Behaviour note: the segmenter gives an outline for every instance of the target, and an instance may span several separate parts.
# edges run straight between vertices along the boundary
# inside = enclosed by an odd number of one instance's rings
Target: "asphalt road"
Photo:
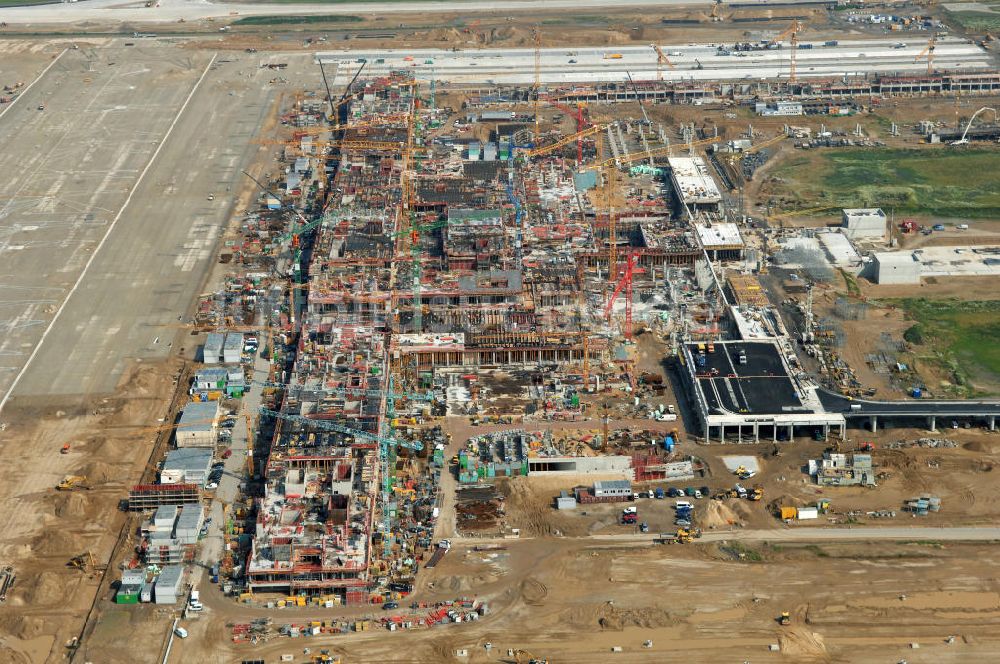
[[[783,48],[719,55],[715,44],[677,42],[661,44],[662,50],[668,54],[672,67],[657,67],[657,53],[649,45],[625,46],[546,48],[541,50],[539,75],[542,82],[552,84],[625,80],[627,71],[635,80],[656,80],[661,73],[666,81],[779,78],[789,76],[791,50],[787,41]],[[366,74],[383,73],[402,69],[414,71],[419,79],[434,79],[456,83],[528,84],[534,81],[534,50],[529,48],[461,49],[460,50],[430,49],[326,51],[316,54],[325,61],[341,65],[337,84],[346,84],[363,59],[367,61]],[[894,73],[926,73],[926,62],[915,59],[927,43],[918,39],[905,42],[892,38],[860,40],[841,39],[836,46],[825,46],[821,39],[802,39],[812,47],[795,50],[797,76],[803,78],[869,74],[873,72]],[[940,38],[935,47],[935,68],[942,71],[990,68],[992,64],[989,53],[977,45],[959,38]]]
[[[823,406],[828,412],[841,413],[849,417],[894,416],[943,416],[966,417],[1000,416],[1000,400],[942,400],[918,399],[891,401],[882,401],[848,398],[824,388],[818,388],[817,393]]]
[[[706,531],[696,542],[714,542],[734,540],[743,541],[792,542],[850,541],[877,541],[898,540],[967,542],[1000,541],[1000,527],[956,527],[876,526],[855,528],[797,527],[769,529],[743,529]],[[651,544],[661,539],[661,533],[650,533],[640,534],[625,533],[562,538],[610,544]],[[451,538],[452,544],[471,546],[490,543],[507,543],[518,541],[501,538],[483,538],[456,536]]]
[[[0,19],[10,23],[71,23],[83,21],[115,21],[176,22],[182,18],[187,21],[208,18],[236,19],[240,16],[265,15],[366,15],[386,13],[387,7],[384,2],[351,2],[332,4],[321,3],[316,4],[215,3],[204,0],[159,0],[156,8],[145,8],[142,2],[124,4],[119,0],[85,0],[81,2],[28,7],[0,8]],[[610,0],[501,0],[494,2],[479,0],[447,0],[434,2],[420,1],[391,3],[391,13],[423,13],[548,11],[562,9],[581,10],[632,7],[654,10],[658,8],[685,6],[705,6],[713,3],[709,0],[628,0],[624,3]],[[762,6],[804,4],[815,3],[815,0],[770,0],[758,4]]]

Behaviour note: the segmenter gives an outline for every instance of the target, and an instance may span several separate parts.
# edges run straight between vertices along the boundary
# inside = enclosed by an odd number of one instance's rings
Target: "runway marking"
[[[25,374],[65,309],[66,305],[78,289],[100,251],[112,233],[134,195],[162,149],[169,139],[175,127],[208,73],[217,56],[214,53],[172,121],[159,144],[131,188],[124,202],[111,222],[102,238],[91,254],[70,290],[60,305],[29,356],[0,401],[0,414],[2,412],[11,395]]]

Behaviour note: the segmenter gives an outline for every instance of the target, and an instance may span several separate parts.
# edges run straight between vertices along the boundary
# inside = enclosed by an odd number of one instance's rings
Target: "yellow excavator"
[[[764,495],[764,490],[762,486],[758,484],[753,487],[748,496],[749,500],[754,501],[761,501]]]
[[[62,491],[68,491],[78,489],[90,489],[86,484],[87,479],[85,476],[71,475],[67,475],[56,485],[56,489]]]
[[[514,653],[515,660],[517,664],[549,664],[548,660],[543,658],[538,658],[526,650],[516,650]]]

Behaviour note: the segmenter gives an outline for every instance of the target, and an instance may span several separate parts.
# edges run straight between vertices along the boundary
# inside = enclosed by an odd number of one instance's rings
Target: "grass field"
[[[935,364],[950,373],[959,394],[970,395],[1000,394],[1000,300],[975,301],[913,299],[895,301],[919,327],[922,343],[913,347],[918,358]]]
[[[287,16],[253,16],[241,18],[232,24],[236,26],[245,25],[272,25],[295,24],[334,23],[354,23],[363,21],[362,17],[350,15],[291,15]]]
[[[957,149],[943,148],[926,150],[872,150],[858,149],[797,152],[771,172],[779,180],[770,185],[767,193],[780,202],[780,209],[793,210],[827,205],[841,207],[880,207],[900,213],[923,214],[941,217],[1000,218],[1000,189],[997,185],[996,174],[1000,168],[1000,151],[979,148]]]

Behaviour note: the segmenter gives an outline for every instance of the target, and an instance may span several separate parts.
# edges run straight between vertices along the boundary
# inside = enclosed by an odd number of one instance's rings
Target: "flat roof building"
[[[214,447],[216,439],[219,411],[219,405],[217,401],[191,402],[184,406],[175,434],[175,438],[177,447]]]
[[[887,229],[887,219],[885,213],[879,208],[856,208],[842,210],[842,226],[847,237],[852,240],[867,239],[885,239]]]
[[[915,285],[920,283],[921,275],[921,264],[913,252],[904,251],[902,252],[876,252],[873,257],[875,282],[880,285],[905,284]]]
[[[705,161],[700,157],[668,157],[668,163],[675,194],[680,202],[693,212],[695,208],[709,210],[718,210],[722,199],[721,193]]]
[[[709,225],[697,225],[696,230],[700,243],[714,260],[723,259],[738,259],[742,254],[744,243],[741,234],[737,225],[733,223],[718,223]]]
[[[187,447],[168,451],[160,475],[160,483],[165,484],[204,484],[209,474],[213,457],[213,450],[209,448],[197,447]],[[164,509],[176,506],[163,506],[158,509]]]

